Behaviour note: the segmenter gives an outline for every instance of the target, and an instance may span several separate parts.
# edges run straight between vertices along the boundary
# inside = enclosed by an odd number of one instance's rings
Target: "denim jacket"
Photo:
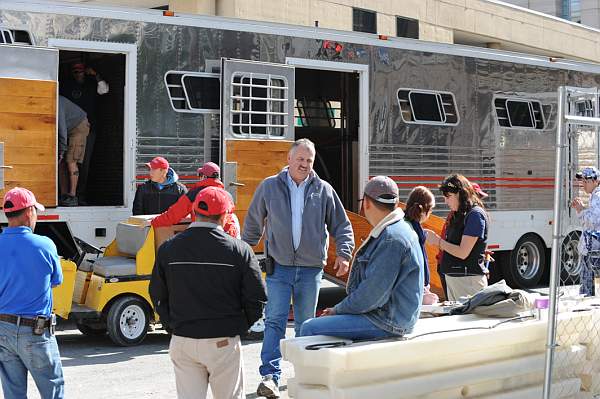
[[[356,253],[348,281],[347,290],[348,296],[334,307],[336,314],[363,314],[377,327],[394,334],[403,335],[411,332],[418,318],[422,301],[424,279],[423,266],[423,256],[417,235],[410,224],[404,220],[404,212],[400,209],[396,209],[375,226],[368,237]]]

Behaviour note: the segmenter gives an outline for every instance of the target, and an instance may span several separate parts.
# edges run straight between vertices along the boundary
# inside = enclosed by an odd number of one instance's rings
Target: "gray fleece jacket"
[[[277,175],[271,176],[262,181],[255,192],[245,219],[241,238],[250,245],[256,245],[266,229],[266,240],[269,254],[278,264],[290,266],[322,266],[326,264],[329,234],[335,239],[337,255],[350,260],[354,247],[354,240],[352,227],[340,199],[330,184],[320,179],[313,171],[309,177],[304,195],[305,202],[302,220],[301,240],[297,251],[294,250],[292,234],[292,220],[289,190],[287,184],[287,167]]]

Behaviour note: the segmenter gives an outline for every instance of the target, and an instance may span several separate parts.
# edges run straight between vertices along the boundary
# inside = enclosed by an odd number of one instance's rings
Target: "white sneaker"
[[[276,383],[271,374],[262,377],[262,381],[259,385],[257,389],[257,395],[260,397],[265,397],[271,399],[280,398],[280,394],[277,383]]]

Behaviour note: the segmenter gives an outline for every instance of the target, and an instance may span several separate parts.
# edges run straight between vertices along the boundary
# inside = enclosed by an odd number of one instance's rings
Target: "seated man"
[[[183,195],[187,193],[187,188],[179,182],[177,173],[169,166],[169,162],[164,157],[156,157],[146,164],[149,169],[149,179],[137,188],[133,203],[133,215],[149,215],[161,213],[165,211],[172,205]]]
[[[194,185],[186,194],[181,196],[176,203],[170,206],[166,211],[154,218],[151,222],[152,227],[164,227],[173,225],[178,223],[187,216],[191,215],[192,222],[195,221],[195,215],[192,211],[192,206],[198,194],[206,187],[213,187],[224,188],[224,185],[219,178],[220,172],[219,166],[212,162],[206,162],[197,172],[201,180]],[[239,222],[233,210],[225,216],[224,230],[230,235],[235,238],[240,238],[240,227]]]
[[[301,327],[300,336],[327,335],[350,339],[373,339],[404,335],[411,332],[418,318],[422,301],[424,278],[423,265],[424,261],[417,235],[410,224],[404,218],[404,212],[397,206],[399,193],[396,183],[386,176],[377,176],[370,180],[365,187],[363,207],[366,219],[374,228],[356,253],[347,284],[347,297],[333,308],[325,309],[322,317],[307,320]]]

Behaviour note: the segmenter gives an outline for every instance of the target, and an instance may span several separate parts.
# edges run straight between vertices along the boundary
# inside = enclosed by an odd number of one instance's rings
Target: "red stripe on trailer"
[[[487,248],[490,249],[499,249],[500,247],[500,245],[498,244],[494,244],[490,245],[487,245]]]
[[[59,220],[59,215],[38,215],[38,220]]]
[[[550,182],[554,182],[555,179],[552,177],[487,177],[465,176],[471,181],[531,181]],[[426,176],[404,175],[397,175],[395,176],[388,176],[393,180],[418,181],[441,181],[447,177],[445,176]],[[368,178],[372,178],[375,176],[371,176]]]

